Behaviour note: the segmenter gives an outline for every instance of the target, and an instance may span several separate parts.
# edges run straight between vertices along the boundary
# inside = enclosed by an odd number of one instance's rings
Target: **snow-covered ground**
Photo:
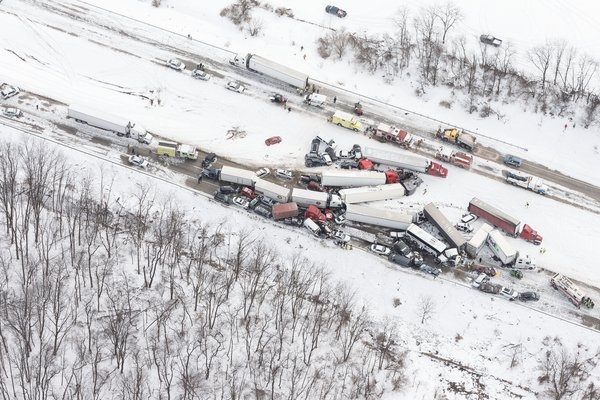
[[[264,22],[263,35],[251,38],[217,15],[226,2],[199,4],[177,0],[163,1],[160,9],[138,1],[103,1],[100,6],[176,33],[171,33],[95,10],[88,15],[103,23],[218,62],[204,62],[215,75],[209,82],[193,80],[186,69],[182,74],[164,67],[165,60],[176,56],[194,63],[201,61],[160,48],[85,22],[64,20],[27,1],[5,0],[0,6],[1,81],[21,86],[22,90],[69,104],[84,104],[130,117],[153,132],[212,151],[253,168],[260,166],[302,168],[304,155],[314,134],[332,137],[340,148],[350,148],[352,144],[388,148],[361,135],[327,124],[324,114],[302,108],[299,96],[291,99],[292,112],[287,112],[265,99],[272,88],[250,76],[222,68],[230,54],[187,39],[186,35],[236,52],[260,54],[304,71],[314,78],[528,149],[524,150],[489,139],[479,140],[502,151],[516,154],[600,186],[600,173],[589,167],[598,164],[598,132],[571,126],[563,133],[564,120],[523,113],[520,104],[502,105],[503,120],[483,119],[464,113],[458,104],[450,110],[437,106],[441,100],[454,100],[445,89],[432,89],[420,98],[413,97],[416,83],[409,77],[397,79],[390,85],[347,64],[347,60],[323,62],[316,53],[315,39],[327,30],[319,26],[345,27],[352,32],[394,29],[389,17],[398,5],[388,0],[353,4],[345,20],[324,14],[325,4],[301,1],[271,2],[291,8],[296,17],[317,25],[275,16],[265,11],[254,11]],[[544,354],[544,338],[558,336],[573,349],[578,342],[598,343],[598,333],[497,298],[492,298],[449,280],[424,278],[421,274],[398,270],[359,249],[347,252],[319,242],[297,230],[291,230],[236,211],[226,210],[180,188],[160,185],[166,196],[174,195],[193,212],[203,209],[202,218],[226,221],[231,228],[259,227],[275,248],[291,255],[299,253],[322,262],[336,278],[357,289],[379,319],[396,318],[404,348],[415,352],[410,368],[415,380],[404,394],[406,399],[432,398],[440,375],[451,374],[448,370],[429,371],[429,362],[419,362],[418,351],[427,351],[465,363],[482,374],[498,377],[525,387],[537,387],[535,366]],[[592,242],[600,236],[600,217],[595,213],[565,204],[451,166],[447,180],[424,175],[426,191],[405,199],[377,205],[389,208],[402,208],[434,202],[450,219],[458,219],[474,195],[526,221],[543,235],[545,252],[521,240],[506,238],[522,253],[532,255],[540,266],[600,287],[600,276]],[[597,4],[578,1],[576,5],[542,1],[489,4],[463,0],[459,5],[467,17],[452,34],[464,33],[476,47],[479,34],[486,31],[518,45],[520,52],[549,38],[566,37],[583,51],[600,56],[596,34]],[[24,120],[65,122],[66,106],[44,103],[34,96],[24,95],[4,103],[22,105],[26,113]],[[544,307],[558,315],[568,316],[571,304],[549,291],[547,281],[535,275],[516,285],[516,289],[540,288]],[[424,294],[434,297],[437,311],[428,323],[421,326],[416,310]],[[507,347],[518,344],[523,345],[522,363],[511,369]],[[76,164],[86,162],[88,171],[105,168],[104,163],[67,151]],[[115,174],[123,183],[145,179],[129,168],[116,167]],[[223,89],[229,78],[247,83],[248,91],[242,95]],[[246,131],[245,138],[227,139],[226,132],[235,126]],[[284,142],[267,148],[263,140],[277,134]],[[159,91],[160,105],[150,106],[149,98]],[[438,128],[435,122],[415,120],[416,125]],[[544,22],[543,26],[529,23],[532,15]],[[4,127],[2,137],[19,135]],[[118,153],[108,152],[107,159],[118,160]],[[423,3],[405,2],[413,10]],[[181,177],[160,173],[175,182]],[[523,393],[524,398],[537,398],[533,393]],[[599,306],[589,314],[599,317]],[[544,301],[544,292],[553,300]],[[396,297],[402,304],[394,308]]]

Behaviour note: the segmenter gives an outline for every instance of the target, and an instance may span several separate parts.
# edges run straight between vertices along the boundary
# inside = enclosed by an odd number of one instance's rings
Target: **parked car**
[[[167,63],[167,66],[173,69],[177,70],[182,71],[186,68],[184,63],[181,60],[177,59],[169,59]]]
[[[257,198],[255,198],[259,200],[259,202],[270,207],[272,207],[276,202],[276,201],[268,197],[264,196],[257,196]]]
[[[243,93],[245,89],[245,87],[239,83],[234,81],[230,81],[226,84],[226,88],[229,90],[231,90],[239,93]]]
[[[506,287],[503,287],[500,293],[505,297],[509,299],[510,301],[514,301],[519,295],[514,289]]]
[[[17,118],[21,117],[23,113],[22,112],[20,109],[13,107],[3,107],[2,109],[2,113],[4,116]]]
[[[219,177],[220,170],[213,167],[207,167],[202,170],[202,176],[213,180],[217,180]]]
[[[211,75],[199,69],[194,69],[192,72],[192,77],[194,77],[194,78],[206,81],[210,79],[211,77]]]
[[[244,209],[248,209],[250,201],[248,198],[241,196],[234,196],[232,200],[233,204],[240,207]]]
[[[255,191],[248,187],[245,187],[245,186],[241,188],[239,192],[240,194],[241,195],[251,200],[252,200],[257,197],[257,195]]]
[[[479,217],[475,215],[469,213],[462,216],[460,222],[464,223],[465,224],[469,224],[472,222],[476,221],[478,218]]]
[[[224,194],[234,194],[238,192],[238,190],[234,187],[230,185],[222,185],[224,186],[220,186],[219,191]]]
[[[272,93],[269,98],[271,102],[278,103],[286,103],[287,101],[287,99],[282,95],[278,93]]]
[[[523,292],[519,294],[518,299],[521,301],[538,301],[539,299],[540,298],[538,293],[534,292]]]
[[[333,231],[332,236],[333,241],[337,244],[342,243],[349,243],[351,239],[349,235],[340,230],[337,230]]]
[[[497,272],[496,271],[493,267],[481,265],[475,265],[472,270],[479,272],[480,274],[484,274],[490,277],[492,277],[496,276]]]
[[[280,169],[276,169],[276,171],[275,176],[279,178],[290,180],[293,179],[293,172],[289,170]]]
[[[256,176],[260,178],[262,178],[267,176],[270,174],[270,170],[267,168],[260,168],[260,169],[256,171]]]
[[[216,162],[217,158],[215,153],[208,153],[202,162],[202,167],[204,168],[208,167],[215,162]]]
[[[254,212],[266,218],[270,218],[272,217],[272,213],[271,208],[261,204],[259,204],[254,208]]]
[[[472,286],[476,288],[478,288],[484,283],[485,283],[489,282],[490,278],[487,274],[483,273],[480,273],[477,277],[472,283]]]
[[[502,40],[493,36],[494,35],[487,34],[484,34],[480,35],[480,40],[482,43],[491,45],[495,47],[499,47],[502,43]]]
[[[403,254],[397,253],[392,253],[388,256],[388,260],[403,267],[408,267],[410,266],[412,262],[412,258],[408,257]]]
[[[15,86],[5,85],[3,89],[0,92],[1,97],[5,100],[9,98],[17,95],[21,92],[19,88]]]
[[[147,160],[142,157],[138,155],[132,155],[128,157],[128,162],[132,165],[143,168],[147,168],[149,164]]]
[[[283,139],[279,136],[274,136],[265,140],[265,144],[268,146],[280,143],[282,140]]]
[[[517,168],[521,166],[522,162],[522,160],[518,157],[511,155],[505,155],[503,158],[503,162],[505,165],[512,166]]]
[[[347,14],[347,12],[335,6],[329,5],[325,9],[327,13],[335,15],[341,18],[345,17]]]
[[[419,268],[420,271],[425,273],[433,275],[435,277],[436,277],[441,273],[441,269],[433,267],[427,264],[423,263]]]
[[[459,222],[455,225],[455,228],[459,231],[463,232],[468,233],[472,232],[473,230],[472,226],[469,223]]]
[[[391,252],[391,251],[388,247],[378,244],[372,244],[370,247],[370,249],[373,253],[387,257]]]
[[[228,205],[232,203],[231,197],[229,195],[222,193],[219,191],[218,191],[214,193],[214,199],[219,202],[224,203],[222,204]]]

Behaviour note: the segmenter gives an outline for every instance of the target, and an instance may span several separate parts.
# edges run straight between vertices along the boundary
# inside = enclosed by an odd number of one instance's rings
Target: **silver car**
[[[226,86],[227,89],[230,90],[240,93],[243,93],[245,89],[245,87],[239,83],[234,81],[229,81]]]
[[[176,59],[171,59],[167,61],[167,66],[173,69],[181,71],[185,69],[186,68],[184,63],[180,60]]]
[[[192,72],[192,77],[194,77],[194,78],[207,81],[208,80],[211,78],[211,75],[203,71],[198,69],[194,69]]]
[[[23,113],[22,112],[20,109],[12,107],[3,107],[2,109],[2,113],[4,116],[17,118],[22,116]]]

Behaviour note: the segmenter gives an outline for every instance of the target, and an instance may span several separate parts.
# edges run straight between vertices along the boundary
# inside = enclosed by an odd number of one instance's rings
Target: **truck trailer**
[[[441,212],[433,203],[429,203],[424,208],[424,213],[429,222],[435,226],[443,237],[453,246],[461,251],[467,242],[454,226]]]
[[[415,215],[396,211],[373,208],[374,207],[361,206],[354,204],[348,204],[346,207],[346,220],[354,222],[358,222],[381,227],[404,230],[415,221]]]
[[[137,140],[141,143],[150,144],[153,138],[142,126],[131,120],[122,117],[80,106],[70,106],[67,113],[67,117],[79,122],[105,130],[113,132],[120,136],[130,137]]]
[[[520,237],[537,245],[541,244],[543,238],[530,226],[509,215],[477,198],[473,198],[470,202],[468,208],[469,212],[488,221],[492,225],[504,231],[514,237]]]
[[[254,190],[258,194],[269,198],[278,202],[285,203],[289,201],[290,193],[290,189],[270,182],[259,178],[255,178]]]
[[[229,64],[244,67],[254,72],[257,72],[286,83],[300,89],[305,89],[308,85],[308,75],[306,74],[270,60],[264,58],[255,54],[248,54],[245,56],[241,55],[237,55],[230,59]]]
[[[405,238],[409,241],[411,241],[419,247],[419,248],[435,257],[439,262],[446,263],[451,260],[455,265],[459,263],[460,257],[457,248],[449,248],[446,244],[415,224],[411,224],[406,230]]]
[[[400,180],[398,174],[395,170],[390,170],[382,172],[376,171],[359,170],[355,171],[333,170],[325,170],[321,175],[321,182],[322,186],[331,187],[351,187],[370,186],[381,185],[391,183],[396,183]]]
[[[363,157],[368,159],[376,163],[418,172],[446,178],[448,170],[440,164],[431,161],[424,157],[414,154],[402,153],[371,148],[367,147],[363,149]]]
[[[493,253],[500,261],[504,265],[509,265],[513,264],[516,260],[518,256],[518,252],[509,244],[501,233],[497,230],[492,230],[488,235],[487,239],[487,243],[489,247]]]
[[[350,204],[395,199],[404,197],[406,189],[400,184],[391,184],[387,185],[368,186],[353,188],[343,189],[339,191],[339,195],[345,204]]]
[[[321,209],[328,208],[337,208],[341,207],[343,203],[338,195],[331,194],[324,192],[311,191],[297,188],[293,188],[291,194],[291,200],[301,205],[307,206],[311,205],[315,205]]]
[[[233,183],[244,186],[253,187],[254,183],[257,179],[256,175],[254,172],[247,170],[224,165],[221,169],[220,178],[221,181]]]
[[[297,203],[293,202],[286,203],[277,203],[272,206],[272,216],[274,220],[279,220],[287,218],[296,217],[298,216],[299,212]]]
[[[470,257],[475,258],[482,249],[486,243],[487,238],[489,233],[493,230],[493,227],[486,223],[484,223],[475,233],[472,237],[466,244],[465,249],[467,253]]]

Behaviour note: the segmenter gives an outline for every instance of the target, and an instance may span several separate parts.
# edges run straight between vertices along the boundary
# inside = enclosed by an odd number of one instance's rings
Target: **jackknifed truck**
[[[363,157],[368,159],[375,163],[413,171],[446,178],[448,172],[447,168],[438,163],[433,162],[426,158],[415,154],[403,153],[365,147],[362,153]]]
[[[541,244],[543,239],[532,227],[479,199],[474,197],[470,202],[468,208],[469,212],[487,221],[492,225],[502,230],[513,237],[520,237],[537,245]]]

